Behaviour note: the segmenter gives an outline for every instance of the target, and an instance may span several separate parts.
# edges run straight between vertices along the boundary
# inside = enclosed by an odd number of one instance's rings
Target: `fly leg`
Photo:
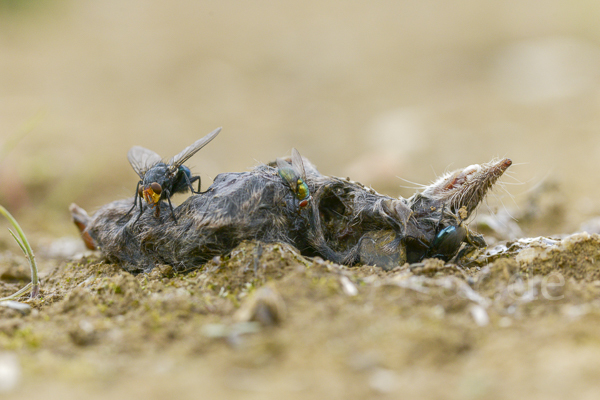
[[[162,192],[164,193],[169,205],[171,213],[172,216],[175,221],[176,225],[178,222],[176,216],[175,216],[173,207],[170,199],[170,195],[169,190],[166,189]],[[159,204],[157,204],[157,212],[159,212]]]
[[[138,214],[137,218],[135,219],[134,224],[139,220],[142,215],[144,210],[143,207],[142,199],[139,195],[138,197],[139,201],[139,205],[140,211]],[[134,206],[135,208],[135,205]]]
[[[192,194],[200,194],[201,186],[201,180],[200,176],[192,176],[191,178],[184,174],[184,177],[188,186],[189,187]],[[192,184],[196,181],[198,181],[198,189],[195,191]]]
[[[133,205],[126,214],[121,217],[117,222],[120,222],[132,212],[135,207],[136,207],[138,198],[140,199],[140,211],[141,209],[141,199],[138,195],[139,191],[139,187],[141,183],[141,181],[140,180],[137,184],[135,193],[134,197],[134,201]],[[139,215],[136,220],[136,222],[139,218]]]

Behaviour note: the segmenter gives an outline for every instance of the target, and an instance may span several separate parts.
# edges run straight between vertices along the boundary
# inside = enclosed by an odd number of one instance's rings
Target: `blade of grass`
[[[0,205],[0,212],[13,226],[19,237],[20,241],[17,238],[11,231],[11,233],[24,252],[30,265],[32,282],[31,283],[31,298],[37,297],[39,293],[39,288],[38,273],[34,255],[30,245],[23,231],[20,226],[14,218],[4,207]],[[18,292],[9,297],[15,296]]]
[[[15,234],[11,229],[8,229],[9,232],[17,243],[25,255],[27,256],[27,253],[25,248],[23,244],[18,238]]]
[[[13,300],[14,300],[30,292],[32,287],[32,283],[30,282],[24,287],[18,291],[9,296],[1,298],[0,297],[0,301]]]

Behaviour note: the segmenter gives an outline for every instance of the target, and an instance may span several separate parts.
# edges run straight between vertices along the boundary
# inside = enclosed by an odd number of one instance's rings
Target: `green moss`
[[[42,343],[41,336],[33,331],[31,327],[24,327],[16,330],[12,335],[8,335],[4,332],[0,332],[0,346],[4,349],[10,350],[33,349],[38,349]]]

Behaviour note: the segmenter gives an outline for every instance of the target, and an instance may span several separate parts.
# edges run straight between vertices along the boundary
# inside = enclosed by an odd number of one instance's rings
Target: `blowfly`
[[[284,160],[279,158],[276,159],[279,174],[281,177],[287,184],[295,195],[298,201],[299,208],[302,209],[308,206],[309,202],[312,198],[310,194],[309,189],[306,183],[306,174],[301,155],[294,147],[292,150],[291,164]]]
[[[198,140],[165,163],[157,153],[140,146],[133,146],[128,153],[128,160],[139,177],[133,205],[126,215],[130,213],[139,204],[140,212],[137,219],[143,214],[142,203],[142,197],[151,208],[155,208],[155,216],[160,218],[160,201],[167,199],[174,221],[177,222],[170,198],[174,193],[185,193],[188,189],[194,194],[200,193],[200,177],[192,175],[190,169],[183,164],[218,135],[222,128],[218,128],[199,140]],[[191,184],[198,180],[198,189],[196,192]]]

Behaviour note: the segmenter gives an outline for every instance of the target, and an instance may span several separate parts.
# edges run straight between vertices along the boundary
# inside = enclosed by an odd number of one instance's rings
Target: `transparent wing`
[[[281,170],[288,168],[289,170],[291,167],[291,165],[286,161],[280,158],[277,158],[276,161],[278,169]]]
[[[302,158],[299,152],[294,148],[292,148],[292,165],[300,174],[302,179],[306,181],[306,174]]]
[[[285,179],[294,192],[297,188],[297,177],[292,165],[291,165],[286,161],[278,157],[276,160],[279,175]]]
[[[135,172],[142,178],[148,169],[154,165],[162,161],[162,158],[156,153],[148,149],[144,148],[140,146],[133,146],[129,151],[127,157]]]
[[[219,134],[222,128],[220,127],[198,140],[191,145],[187,147],[182,151],[171,159],[168,164],[172,169],[176,169],[180,166],[185,162],[197,152],[211,141]]]

